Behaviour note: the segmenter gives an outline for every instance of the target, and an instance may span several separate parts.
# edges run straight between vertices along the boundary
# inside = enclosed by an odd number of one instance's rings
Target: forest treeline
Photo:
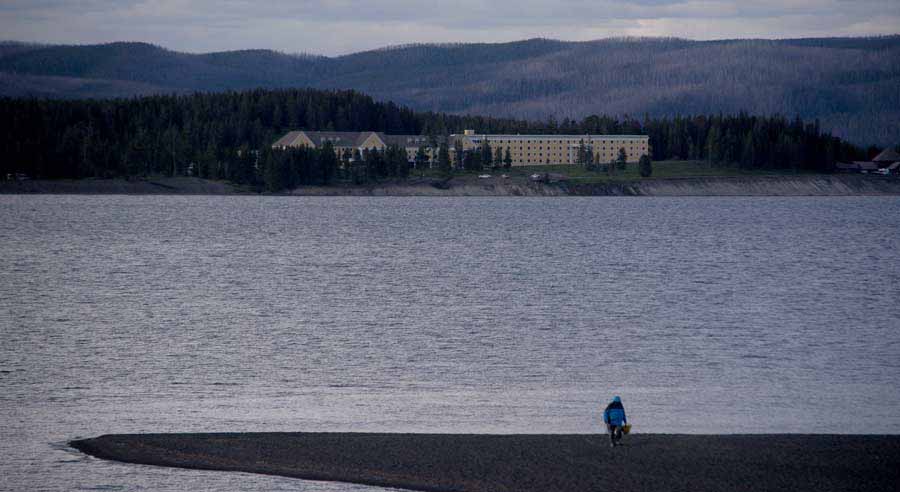
[[[79,98],[298,87],[351,89],[415,109],[462,114],[478,114],[535,120],[581,118],[593,114],[669,116],[712,113],[788,114],[819,121],[823,129],[857,144],[897,145],[900,129],[900,35],[862,38],[695,41],[671,38],[630,38],[575,42],[535,39],[506,43],[491,43],[400,46],[334,57],[289,55],[262,49],[200,54],[181,53],[142,43],[117,43],[76,46],[45,46],[16,43],[0,44],[0,95]]]
[[[391,103],[382,103],[358,92],[285,89],[104,100],[61,100],[0,98],[0,152],[4,157],[0,162],[3,175],[19,173],[38,178],[127,177],[161,175],[181,176],[189,175],[275,189],[311,184],[331,184],[337,182],[365,183],[408,174],[409,164],[396,148],[388,152],[369,152],[357,159],[351,170],[346,158],[315,150],[284,152],[271,150],[271,144],[289,130],[379,131],[391,134],[428,135],[434,143],[445,141],[447,135],[471,128],[480,133],[533,134],[648,134],[653,159],[703,159],[713,165],[736,164],[746,169],[794,169],[800,171],[831,172],[836,161],[865,158],[867,152],[821,130],[817,123],[779,116],[723,115],[635,119],[593,115],[580,120],[533,121],[412,111]]]

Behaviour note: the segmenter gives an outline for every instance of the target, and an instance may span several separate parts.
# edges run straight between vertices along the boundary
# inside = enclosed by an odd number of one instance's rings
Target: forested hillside
[[[31,95],[74,98],[255,88],[316,87],[330,89],[354,89],[419,110],[494,115],[534,119],[579,119],[594,113],[659,117],[683,114],[737,113],[798,115],[807,120],[818,119],[822,128],[859,144],[895,145],[900,134],[900,36],[869,38],[696,41],[676,39],[616,39],[587,42],[565,42],[539,39],[499,44],[414,45],[376,50],[330,58],[256,50],[203,54],[184,54],[141,43],[118,43],[88,46],[45,46],[8,43],[0,47],[0,93],[12,96]]]
[[[864,151],[820,130],[816,124],[777,116],[701,116],[638,120],[596,116],[559,123],[417,112],[389,103],[381,103],[357,92],[284,89],[107,100],[51,100],[0,98],[0,174],[22,173],[33,178],[121,177],[163,175],[219,179],[277,190],[306,184],[330,184],[341,181],[361,184],[387,178],[402,178],[410,171],[405,152],[395,147],[383,152],[367,152],[349,168],[349,159],[341,165],[331,150],[272,151],[271,144],[286,131],[298,128],[345,131],[373,130],[393,134],[427,134],[434,143],[446,142],[446,136],[469,128],[481,133],[618,134],[648,134],[654,159],[686,158],[707,161],[710,166],[735,164],[746,170],[773,169],[820,172],[831,172],[835,161],[862,158]]]

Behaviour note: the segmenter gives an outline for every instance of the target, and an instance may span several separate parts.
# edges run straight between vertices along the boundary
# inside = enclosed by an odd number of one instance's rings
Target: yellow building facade
[[[582,147],[593,156],[593,162],[604,164],[617,159],[620,149],[624,149],[627,163],[635,163],[644,155],[649,155],[649,137],[645,135],[521,135],[479,134],[467,129],[464,133],[449,135],[448,142],[451,161],[456,164],[456,148],[460,147],[465,151],[477,150],[487,142],[494,156],[499,148],[504,159],[508,149],[513,166],[579,164],[579,151]],[[273,148],[282,148],[305,146],[318,149],[327,142],[331,142],[339,158],[347,151],[372,149],[383,150],[389,145],[396,145],[404,149],[409,162],[413,162],[419,148],[424,147],[431,161],[436,161],[438,150],[429,143],[428,137],[419,135],[389,135],[379,132],[292,131],[275,142]]]
[[[568,164],[578,164],[579,150],[583,144],[586,151],[590,152],[595,163],[607,163],[618,158],[620,148],[625,150],[627,163],[636,163],[642,155],[649,155],[649,137],[645,135],[521,135],[477,134],[473,131],[467,130],[462,134],[450,135],[451,147],[461,145],[464,151],[481,147],[486,142],[495,154],[498,147],[504,157],[508,148],[513,166]]]

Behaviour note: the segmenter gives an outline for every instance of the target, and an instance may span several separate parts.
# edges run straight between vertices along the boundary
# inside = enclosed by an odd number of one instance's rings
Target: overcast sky
[[[619,1],[597,0],[504,0],[491,2],[468,0],[422,1],[281,0],[265,1],[223,0],[0,0],[0,37],[10,40],[81,44],[128,40],[149,42],[179,51],[200,52],[253,48],[268,48],[282,51],[334,55],[399,44],[422,42],[497,42],[542,37],[570,40],[586,40],[614,36],[676,36],[694,39],[850,36],[900,33],[900,0],[633,0]]]

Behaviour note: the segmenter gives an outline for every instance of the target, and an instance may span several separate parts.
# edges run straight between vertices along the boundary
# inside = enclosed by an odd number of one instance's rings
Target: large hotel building
[[[579,150],[582,146],[593,155],[593,161],[597,163],[607,163],[617,158],[620,149],[624,149],[629,163],[637,162],[642,155],[649,154],[649,140],[647,135],[521,135],[479,134],[467,129],[463,134],[454,134],[449,137],[450,158],[455,161],[456,155],[455,148],[461,147],[465,152],[479,148],[486,142],[494,153],[499,147],[504,158],[508,149],[513,166],[568,164],[578,164]],[[424,146],[430,158],[437,159],[437,149],[431,146],[426,135],[389,135],[378,132],[342,132],[292,131],[275,142],[272,148],[281,148],[305,146],[318,148],[330,141],[339,157],[347,150],[383,149],[392,144],[405,149],[408,158],[412,163],[420,146]]]
[[[593,161],[599,163],[607,163],[617,158],[620,148],[625,150],[628,162],[637,162],[641,156],[649,153],[649,137],[644,135],[523,135],[477,134],[467,129],[463,135],[450,135],[451,147],[459,140],[464,150],[474,149],[487,142],[493,150],[501,147],[504,157],[508,148],[513,166],[521,166],[547,164],[578,164],[578,153],[582,144],[594,157]]]

